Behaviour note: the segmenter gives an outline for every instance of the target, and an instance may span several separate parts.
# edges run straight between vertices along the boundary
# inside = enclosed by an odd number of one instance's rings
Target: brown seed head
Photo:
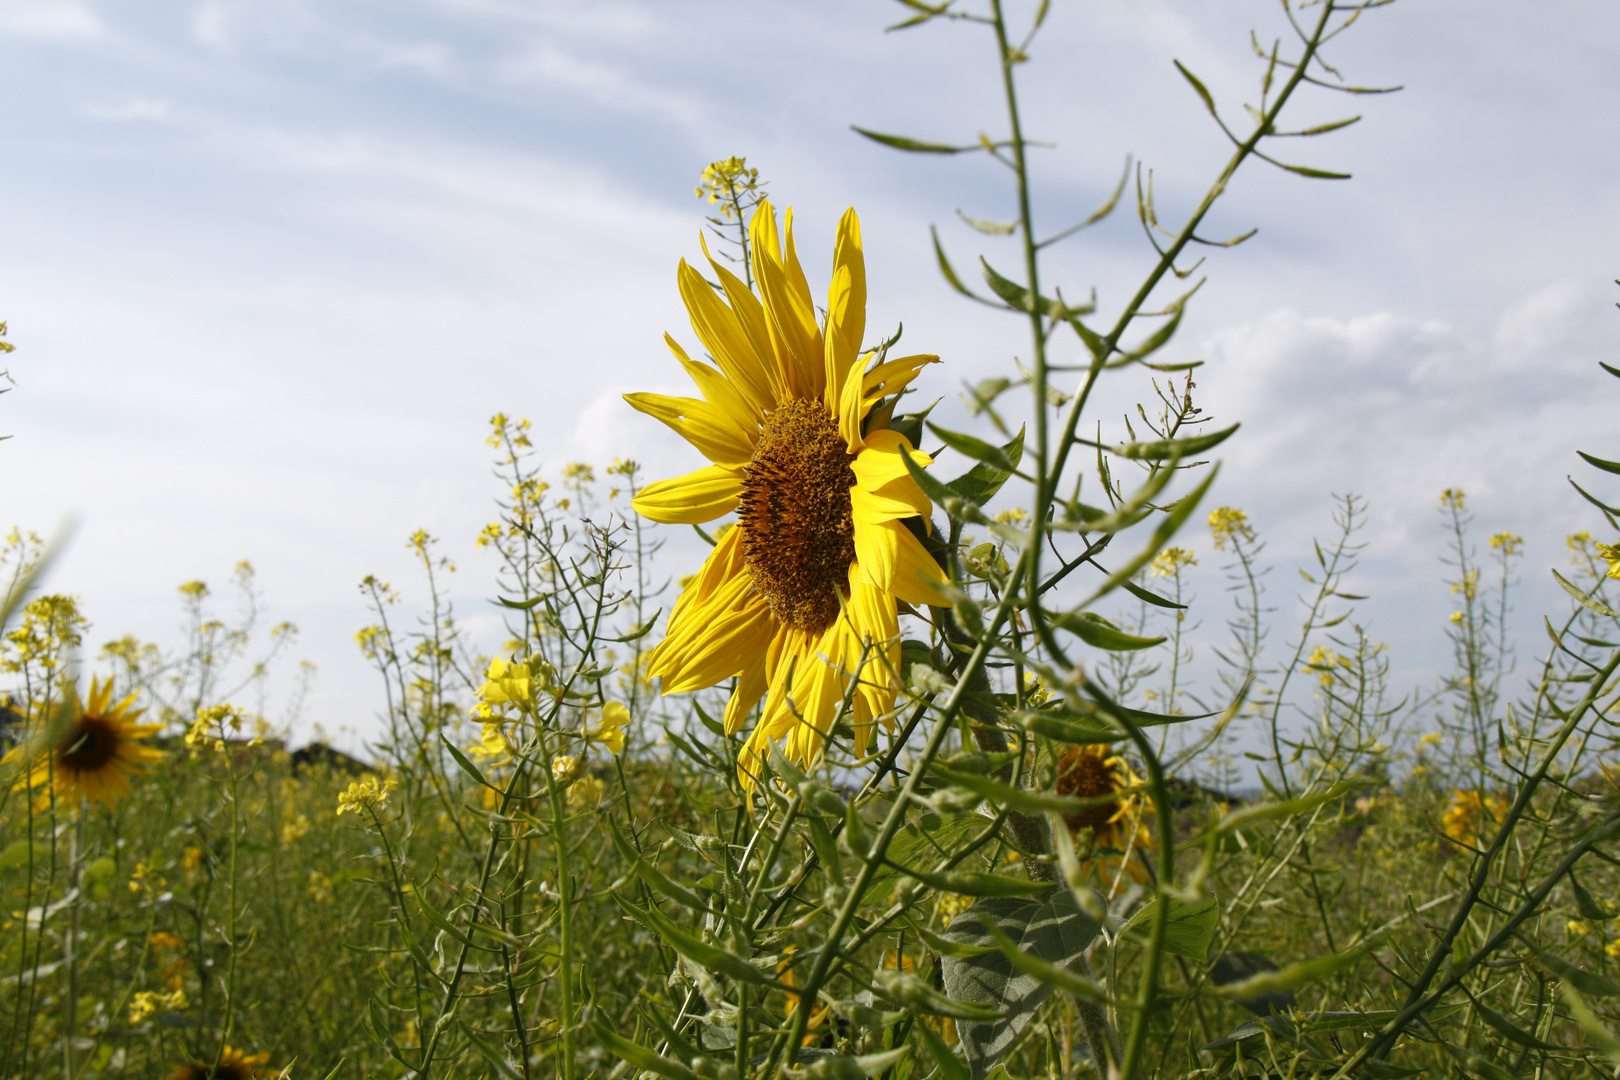
[[[825,630],[838,617],[840,592],[847,591],[848,572],[855,556],[850,490],[856,482],[846,444],[826,408],[818,401],[798,399],[785,403],[766,419],[755,454],[746,468],[738,517],[743,531],[743,557],[754,585],[783,624],[812,634]]]

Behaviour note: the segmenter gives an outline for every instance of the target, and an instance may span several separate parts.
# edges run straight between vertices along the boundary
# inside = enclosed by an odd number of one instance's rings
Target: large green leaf
[[[999,950],[965,958],[941,957],[945,992],[954,999],[1006,1011],[1006,1017],[991,1022],[957,1021],[960,1049],[967,1059],[974,1079],[983,1078],[1014,1043],[1053,988],[1028,972],[1017,971],[1004,953]],[[948,925],[942,937],[964,946],[995,946],[995,941],[980,919],[987,916],[1023,952],[1078,977],[1083,977],[1083,952],[1098,933],[1099,925],[1081,910],[1070,889],[1058,887],[1034,899],[997,898],[978,901]]]
[[[1191,959],[1201,964],[1206,958],[1210,942],[1219,914],[1216,898],[1212,895],[1194,905],[1173,897],[1168,898],[1168,913],[1163,947],[1166,952]],[[1126,930],[1140,928],[1144,935],[1148,933],[1161,900],[1156,900],[1139,909],[1126,923]]]

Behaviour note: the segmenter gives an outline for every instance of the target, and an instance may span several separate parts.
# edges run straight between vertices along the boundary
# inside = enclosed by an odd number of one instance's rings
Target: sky
[[[767,176],[776,203],[793,206],[812,288],[825,288],[837,215],[854,204],[864,224],[872,334],[904,322],[906,346],[944,358],[928,375],[944,421],[969,426],[956,391],[1029,355],[1022,325],[953,295],[933,266],[931,224],[959,264],[1017,265],[1013,242],[972,232],[957,215],[1004,221],[1014,205],[1007,171],[980,155],[905,155],[861,139],[850,125],[955,143],[1005,131],[991,40],[982,27],[956,24],[885,33],[906,12],[883,2],[605,0],[587,5],[486,0],[156,0],[136,6],[84,0],[0,0],[5,167],[0,170],[0,314],[8,323],[14,391],[0,398],[0,522],[48,533],[71,514],[79,528],[47,587],[78,595],[93,624],[89,647],[123,634],[174,644],[182,581],[208,580],[221,595],[238,559],[256,566],[266,622],[294,621],[319,672],[300,723],[364,738],[383,700],[351,637],[368,620],[356,583],[373,572],[421,602],[405,539],[426,527],[460,567],[452,591],[474,637],[499,646],[489,560],[472,545],[498,494],[483,439],[492,413],[528,417],[547,468],[633,455],[660,477],[699,465],[695,452],[620,400],[630,390],[687,393],[661,334],[696,346],[674,286],[676,261],[696,258],[704,208],[691,194],[704,163],[740,153]],[[1244,425],[1223,448],[1214,504],[1242,506],[1267,540],[1280,638],[1294,612],[1291,569],[1330,528],[1336,492],[1368,499],[1358,613],[1407,686],[1430,683],[1449,663],[1441,490],[1466,489],[1480,539],[1508,529],[1526,540],[1515,618],[1530,657],[1542,615],[1568,609],[1547,570],[1566,562],[1565,535],[1600,525],[1564,478],[1589,479],[1574,450],[1613,457],[1615,386],[1596,362],[1620,363],[1620,109],[1620,8],[1581,0],[1536,5],[1404,0],[1368,14],[1327,55],[1352,84],[1404,87],[1392,95],[1301,94],[1293,120],[1299,128],[1360,114],[1354,127],[1278,146],[1285,159],[1355,175],[1351,181],[1312,181],[1257,163],[1241,171],[1208,223],[1212,238],[1260,230],[1240,248],[1207,250],[1206,278],[1165,358],[1200,362],[1198,401],[1218,422]],[[1173,222],[1197,201],[1226,157],[1224,140],[1171,60],[1199,74],[1229,117],[1254,98],[1261,69],[1249,45],[1287,32],[1275,3],[1103,0],[1057,4],[1018,77],[1033,156],[1036,221],[1048,232],[1084,217],[1111,192],[1127,159],[1152,170],[1160,218]],[[1128,207],[1049,254],[1047,279],[1116,311],[1153,259]],[[1118,438],[1120,414],[1153,393],[1139,369],[1114,377],[1089,418]],[[1218,555],[1201,526],[1180,541],[1197,552],[1206,625],[1225,619]],[[701,555],[690,536],[670,534],[669,566]]]

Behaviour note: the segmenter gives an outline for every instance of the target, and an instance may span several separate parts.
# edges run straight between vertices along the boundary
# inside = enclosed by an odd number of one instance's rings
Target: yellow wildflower
[[[568,804],[583,809],[594,809],[602,800],[606,791],[606,785],[595,777],[587,775],[581,777],[570,786],[568,793]]]
[[[1183,567],[1196,565],[1197,561],[1193,552],[1179,547],[1171,547],[1160,553],[1150,565],[1150,577],[1170,578],[1176,576]]]
[[[1459,512],[1465,510],[1465,494],[1460,488],[1446,488],[1440,496],[1440,504],[1442,508],[1449,509]]]
[[[167,994],[149,991],[138,991],[134,995],[129,1008],[129,1021],[131,1025],[139,1025],[154,1014],[161,1012],[174,1012],[186,1009],[188,1002],[183,990],[176,989]]]
[[[1496,828],[1508,810],[1508,803],[1500,797],[1481,794],[1478,790],[1456,791],[1451,805],[1442,817],[1442,831],[1449,838],[1468,847],[1479,847],[1484,839],[1494,834]]]
[[[1220,507],[1210,513],[1208,523],[1217,550],[1226,550],[1229,543],[1235,547],[1238,541],[1252,542],[1256,539],[1256,535],[1243,510],[1232,507]]]
[[[1603,558],[1608,566],[1607,577],[1620,579],[1620,543],[1615,544],[1597,544],[1598,555]]]
[[[1524,542],[1522,538],[1510,532],[1503,532],[1490,537],[1488,543],[1491,548],[1502,551],[1505,556],[1517,555],[1522,549]]]
[[[391,777],[381,781],[375,774],[370,774],[361,779],[351,782],[346,791],[339,793],[336,813],[340,815],[346,812],[360,813],[364,809],[379,807],[387,802],[387,793],[398,786],[397,781]]]
[[[621,753],[625,744],[625,735],[623,729],[630,721],[629,711],[623,703],[611,701],[604,704],[601,723],[583,733],[589,741],[602,743],[615,755]]]
[[[532,712],[540,695],[553,684],[553,674],[551,666],[538,656],[531,656],[524,660],[509,660],[499,657],[491,660],[486,672],[486,679],[478,691],[479,704],[472,710],[473,714],[485,718],[499,717],[515,709],[521,713]]]

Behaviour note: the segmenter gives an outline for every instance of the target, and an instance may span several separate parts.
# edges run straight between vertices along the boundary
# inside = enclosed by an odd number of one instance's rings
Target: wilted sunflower
[[[135,722],[145,710],[131,708],[138,694],[132,693],[115,705],[111,703],[112,681],[93,680],[89,698],[76,709],[74,716],[51,746],[40,755],[23,783],[32,790],[52,785],[59,800],[70,802],[81,797],[110,806],[130,788],[130,777],[162,758],[162,753],[141,743],[160,729],[160,725],[143,725]],[[21,757],[26,748],[16,746],[6,757]]]
[[[270,1057],[268,1051],[250,1055],[226,1045],[221,1053],[217,1065],[199,1061],[192,1063],[175,1065],[168,1080],[248,1080],[261,1074]]]
[[[704,398],[626,394],[631,406],[668,424],[714,463],[696,472],[651,484],[634,500],[635,509],[655,522],[701,524],[736,510],[739,517],[680,596],[649,668],[666,694],[693,691],[739,676],[725,719],[727,733],[735,732],[762,697],[762,719],[749,739],[744,758],[744,782],[750,782],[771,741],[783,738],[786,755],[806,764],[817,756],[853,677],[859,677],[852,699],[857,752],[865,753],[873,721],[892,710],[899,666],[897,603],[942,604],[945,575],[904,521],[928,516],[931,504],[910,477],[900,454],[924,466],[931,461],[887,425],[899,393],[935,355],[910,356],[867,367],[872,355],[862,356],[866,284],[858,218],[852,208],[840,220],[823,328],[795,250],[790,209],[779,237],[773,207],[763,201],[750,222],[751,264],[759,295],[710,257],[729,304],[683,259],[677,280],[695,332],[719,369],[690,359],[668,334],[665,340]]]

